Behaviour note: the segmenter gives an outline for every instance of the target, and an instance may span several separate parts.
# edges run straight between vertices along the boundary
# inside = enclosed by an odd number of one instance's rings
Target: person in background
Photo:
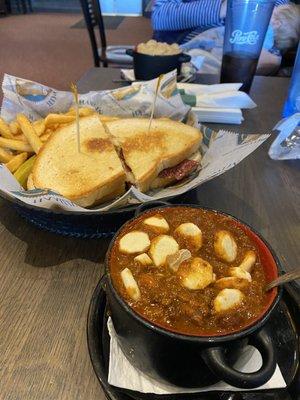
[[[271,23],[274,33],[274,46],[282,52],[285,52],[286,50],[297,46],[300,38],[300,6],[291,3],[274,8],[272,16]]]
[[[257,73],[263,75],[268,75],[277,72],[281,62],[281,55],[289,49],[297,46],[300,38],[300,6],[291,3],[276,7],[273,12],[268,30],[264,42],[258,65]],[[181,45],[182,50],[192,56],[192,63],[199,72],[208,73],[218,73],[221,67],[224,37],[225,26],[221,26],[216,28],[212,28],[200,33],[190,40]]]
[[[156,0],[153,7],[152,16],[153,38],[159,41],[170,43],[176,43],[180,44],[190,40],[201,32],[213,27],[224,25],[224,21],[226,14],[227,0]],[[276,6],[289,3],[289,0],[276,0]]]
[[[296,48],[300,39],[300,5],[290,3],[276,7],[275,6],[272,16],[269,29],[269,48],[263,48],[259,61],[258,68],[258,73],[262,75],[269,73],[277,72],[278,68],[276,68],[276,71],[270,69],[274,63],[276,55],[279,59],[277,67],[281,62],[282,55],[290,49]],[[266,43],[268,36],[268,34],[264,42]],[[271,45],[273,40],[273,45]]]

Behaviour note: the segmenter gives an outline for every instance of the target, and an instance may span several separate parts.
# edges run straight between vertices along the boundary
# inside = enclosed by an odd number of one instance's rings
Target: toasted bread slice
[[[202,244],[202,232],[198,226],[193,223],[189,222],[180,224],[177,228],[176,228],[174,233],[184,240],[185,244],[188,248],[192,247],[191,248],[197,251],[201,248]]]
[[[182,264],[179,267],[177,273],[179,276],[181,284],[185,287],[190,290],[196,290],[203,289],[209,285],[214,281],[213,270],[211,264],[199,257],[193,258],[191,262]]]
[[[160,214],[153,216],[145,219],[142,223],[149,227],[155,232],[160,233],[167,233],[169,230],[169,225],[165,218],[164,219]]]
[[[238,289],[228,288],[221,290],[214,300],[214,308],[216,312],[224,312],[228,311],[228,310],[238,306],[242,301],[244,297],[243,293]]]
[[[179,250],[179,248],[178,244],[172,236],[166,235],[159,235],[152,240],[151,243],[150,251],[149,252],[152,259],[156,267],[157,266],[163,266],[166,262],[168,256],[175,253]]]
[[[123,253],[128,254],[143,253],[149,249],[150,245],[150,240],[148,234],[144,232],[140,231],[131,231],[123,236],[120,240],[119,245],[119,250]]]
[[[102,197],[101,202],[105,202],[111,200],[112,200],[121,195],[124,193],[124,188],[122,185],[113,190],[109,193],[106,195]],[[32,190],[36,189],[33,183],[32,174],[32,173],[28,176],[27,183],[27,190]]]
[[[133,181],[140,191],[145,192],[151,187],[151,183],[156,179],[161,171],[167,168],[173,167],[189,157],[197,151],[202,140],[202,134],[197,129],[182,123],[166,119],[157,119],[152,121],[150,133],[149,130],[149,119],[139,118],[121,119],[107,123],[108,130],[112,136],[114,143],[119,149],[128,168],[128,180]]]
[[[252,280],[251,274],[247,271],[246,271],[239,267],[233,267],[229,269],[229,272],[232,277],[235,277],[247,280],[249,282],[253,281]]]
[[[221,230],[216,233],[215,238],[214,245],[214,249],[218,257],[223,260],[230,263],[234,261],[237,255],[237,245],[233,237],[230,232],[223,230]]]
[[[244,258],[239,266],[239,268],[250,273],[251,272],[254,265],[255,265],[256,259],[256,253],[252,250],[248,250],[250,251],[247,251],[244,257]]]
[[[152,260],[151,259],[148,255],[147,253],[143,253],[141,254],[137,255],[139,256],[134,257],[134,261],[135,261],[143,265],[150,265],[152,264]]]
[[[68,125],[57,130],[43,146],[40,151],[35,162],[32,173],[32,185],[36,188],[51,189],[57,192],[81,206],[86,207],[101,203],[125,192],[125,180],[126,176],[114,147],[97,114],[94,114],[89,116],[80,118],[80,153],[78,150],[76,128],[75,122]]]
[[[215,285],[217,288],[222,289],[227,288],[244,289],[249,285],[249,281],[245,279],[233,276],[231,277],[224,277],[217,280],[216,279]]]
[[[121,278],[126,290],[128,295],[130,296],[132,300],[137,301],[140,299],[141,295],[140,290],[136,281],[130,269],[129,268],[125,268],[125,269],[121,271]]]

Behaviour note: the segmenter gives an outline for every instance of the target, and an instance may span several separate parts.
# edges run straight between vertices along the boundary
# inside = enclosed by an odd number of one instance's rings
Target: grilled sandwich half
[[[82,207],[86,207],[105,202],[118,196],[125,192],[125,184],[126,176],[121,162],[108,134],[106,132],[97,114],[80,118],[80,153],[78,150],[76,128],[76,124],[74,123],[61,128],[54,132],[48,142],[43,146],[38,155],[34,165],[31,177],[31,187],[54,190]]]
[[[149,119],[139,118],[133,118],[129,119],[122,119],[106,123],[108,130],[122,160],[128,181],[135,185],[140,191],[145,192],[151,189],[162,187],[181,180],[192,172],[199,166],[200,158],[199,147],[202,140],[202,133],[197,129],[179,122],[166,119],[157,119],[153,120],[149,132]]]

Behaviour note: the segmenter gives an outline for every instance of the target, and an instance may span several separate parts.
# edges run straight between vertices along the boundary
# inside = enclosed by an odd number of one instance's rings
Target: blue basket
[[[57,234],[72,237],[89,239],[111,237],[120,227],[124,222],[133,217],[136,206],[132,206],[117,210],[104,212],[100,214],[72,213],[59,210],[50,210],[39,207],[34,207],[17,202],[13,199],[13,206],[19,214],[19,215],[39,228]]]

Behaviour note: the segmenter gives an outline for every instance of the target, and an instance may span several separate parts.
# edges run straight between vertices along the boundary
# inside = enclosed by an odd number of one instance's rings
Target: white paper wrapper
[[[194,393],[213,391],[242,391],[250,389],[240,389],[232,386],[224,382],[218,382],[217,384],[206,387],[189,389],[161,383],[148,377],[131,365],[125,356],[120,347],[117,340],[117,336],[110,317],[107,324],[110,336],[110,351],[109,364],[108,383],[117,387],[136,391],[144,393],[165,394]],[[257,370],[261,367],[262,361],[261,356],[257,349],[249,346],[239,361],[239,365],[234,366],[244,372],[252,372]],[[281,388],[287,387],[278,364],[274,373],[267,383],[260,387],[251,390],[257,390]]]
[[[0,164],[0,193],[4,196],[18,199],[24,203],[45,208],[59,208],[73,212],[98,213],[122,206],[132,204],[176,196],[188,191],[232,168],[252,152],[270,136],[268,135],[246,135],[224,131],[215,132],[210,129],[198,124],[197,119],[188,106],[183,103],[179,94],[172,95],[176,87],[176,70],[165,75],[160,85],[154,116],[159,117],[165,116],[177,120],[186,120],[190,124],[199,127],[205,136],[200,149],[203,156],[201,164],[201,169],[176,185],[144,194],[133,187],[120,198],[92,209],[86,209],[79,206],[52,191],[38,189],[31,191],[23,190],[13,176],[5,166]],[[73,98],[71,93],[56,90],[37,83],[5,74],[2,87],[4,96],[0,116],[9,122],[15,118],[16,114],[21,112],[27,115],[32,121],[46,116],[49,112],[66,112],[72,105]],[[128,117],[150,116],[157,79],[141,84],[137,83],[128,87],[107,91],[93,91],[79,96],[79,101],[81,105],[94,107],[99,113]]]

